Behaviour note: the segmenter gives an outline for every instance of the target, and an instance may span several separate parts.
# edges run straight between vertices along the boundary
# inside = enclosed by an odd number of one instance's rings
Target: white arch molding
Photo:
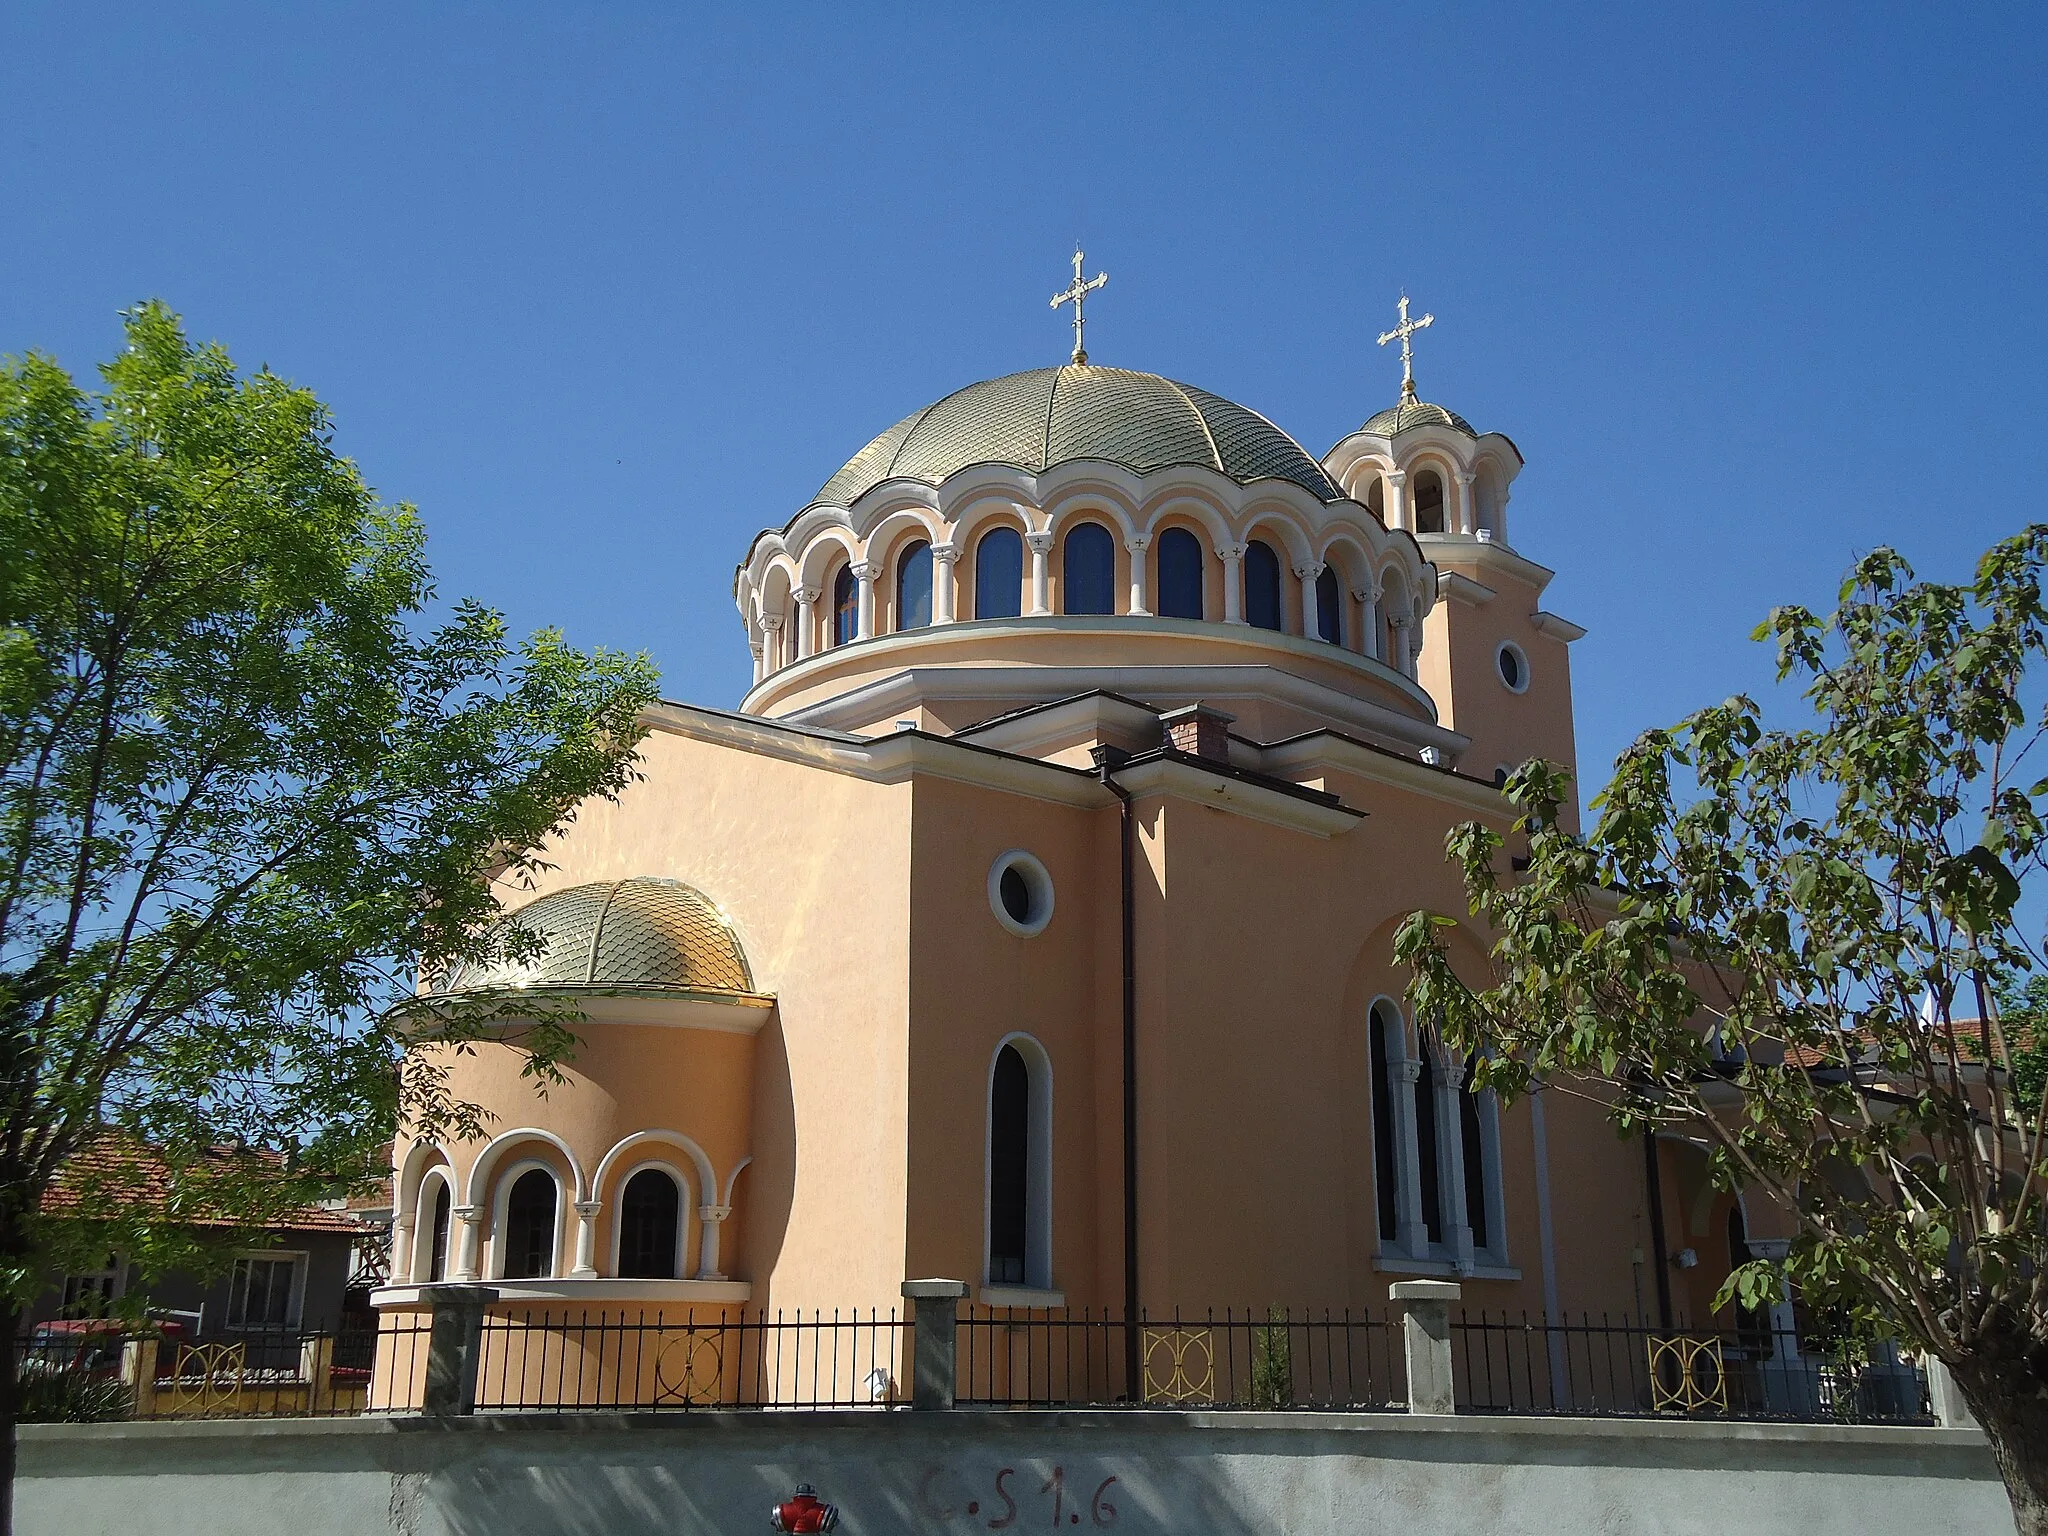
[[[555,1187],[554,1218],[549,1268],[546,1278],[552,1278],[561,1272],[569,1192],[564,1189],[560,1171],[552,1164],[540,1158],[523,1158],[514,1161],[503,1170],[493,1189],[487,1253],[488,1268],[486,1278],[503,1280],[507,1256],[504,1238],[511,1189],[526,1172],[538,1170],[546,1174]]]
[[[676,1249],[672,1261],[673,1278],[681,1279],[687,1276],[691,1226],[694,1213],[689,1176],[667,1159],[642,1159],[623,1169],[619,1176],[611,1203],[614,1209],[609,1225],[610,1235],[608,1275],[620,1277],[623,1230],[624,1192],[635,1177],[644,1172],[659,1172],[670,1178],[677,1186],[678,1206]]]

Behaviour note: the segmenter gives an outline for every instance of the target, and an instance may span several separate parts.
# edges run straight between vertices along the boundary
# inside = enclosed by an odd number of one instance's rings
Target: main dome
[[[812,502],[848,506],[877,485],[892,478],[911,478],[935,485],[972,464],[1001,464],[1036,473],[1071,460],[1101,459],[1140,473],[1177,465],[1202,465],[1244,485],[1271,478],[1291,481],[1327,503],[1343,496],[1306,449],[1261,415],[1211,393],[1150,373],[1082,364],[1010,374],[968,386],[903,419],[869,443],[826,482]]]

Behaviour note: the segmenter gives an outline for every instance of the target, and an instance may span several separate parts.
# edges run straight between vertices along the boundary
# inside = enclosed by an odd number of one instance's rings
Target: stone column
[[[1407,472],[1396,470],[1387,472],[1384,477],[1387,489],[1385,511],[1389,529],[1412,529],[1406,495]]]
[[[797,605],[797,659],[806,658],[814,654],[816,647],[816,627],[814,613],[815,605],[822,589],[812,586],[797,588],[795,594]]]
[[[764,614],[759,621],[763,634],[763,677],[785,665],[781,632],[784,622],[783,616],[778,614]]]
[[[482,1207],[471,1205],[453,1206],[452,1216],[458,1224],[456,1261],[451,1279],[458,1281],[474,1281],[479,1277],[480,1230],[483,1213]]]
[[[1462,1298],[1459,1284],[1430,1280],[1412,1280],[1393,1283],[1389,1289],[1390,1299],[1404,1307],[1404,1348],[1408,1393],[1407,1409],[1412,1414],[1455,1414],[1455,1382],[1448,1313],[1450,1304]]]
[[[1405,676],[1414,677],[1413,655],[1409,641],[1409,632],[1412,621],[1410,615],[1397,613],[1388,616],[1387,625],[1393,631],[1392,642],[1394,655],[1385,659]]]
[[[597,1278],[598,1272],[594,1266],[595,1247],[598,1218],[603,1208],[600,1200],[575,1201],[574,1208],[578,1221],[574,1264],[570,1272],[570,1278],[588,1279]]]
[[[754,684],[760,683],[766,675],[765,660],[765,641],[757,628],[749,642],[749,649],[752,659],[752,680]]]
[[[1302,636],[1307,639],[1320,639],[1320,621],[1317,581],[1326,568],[1322,562],[1310,562],[1295,565],[1291,568],[1301,584]]]
[[[485,1306],[498,1298],[496,1290],[474,1285],[435,1285],[421,1288],[421,1300],[433,1309],[423,1407],[427,1414],[465,1415],[474,1414]]]
[[[394,1219],[390,1260],[390,1284],[407,1284],[412,1280],[413,1253],[416,1207]]]
[[[1781,1281],[1778,1299],[1770,1306],[1771,1354],[1762,1367],[1767,1405],[1775,1409],[1801,1415],[1811,1412],[1818,1398],[1818,1385],[1801,1352],[1789,1282]],[[1752,1238],[1746,1243],[1752,1258],[1782,1264],[1793,1242],[1788,1238]]]
[[[932,621],[936,625],[953,623],[956,618],[955,583],[955,569],[960,553],[959,546],[949,543],[933,544],[931,551],[933,566]]]
[[[1393,1060],[1389,1050],[1389,1067],[1392,1080],[1397,1179],[1400,1187],[1400,1206],[1397,1213],[1396,1241],[1403,1252],[1419,1257],[1427,1252],[1428,1234],[1421,1187],[1415,1094],[1420,1078],[1420,1063],[1411,1059]]]
[[[1353,589],[1352,595],[1361,605],[1361,653],[1374,659],[1384,659],[1381,654],[1383,646],[1378,608],[1380,589],[1375,583]]]
[[[1477,535],[1478,523],[1473,489],[1475,480],[1474,473],[1459,471],[1454,474],[1458,490],[1458,530],[1467,535]]]
[[[1031,599],[1026,611],[1028,615],[1037,616],[1050,613],[1049,600],[1049,554],[1054,542],[1054,535],[1048,532],[1038,532],[1025,534],[1025,540],[1031,556]]]
[[[1457,1177],[1441,1180],[1450,1210],[1445,1230],[1459,1274],[1469,1274],[1475,1265],[1475,1242],[1484,1242],[1485,1233],[1475,1235],[1468,1222],[1465,1180],[1476,1175],[1484,1181],[1483,1165],[1478,1171],[1466,1168],[1463,1155],[1463,1130],[1461,1092],[1466,1070],[1461,1066],[1452,1066],[1437,1072],[1437,1092],[1438,1170],[1456,1170]]]
[[[1147,553],[1151,540],[1149,535],[1138,535],[1124,541],[1130,560],[1130,579],[1128,613],[1133,616],[1150,616],[1149,604]]]
[[[1219,546],[1217,553],[1223,564],[1223,619],[1224,623],[1243,624],[1247,622],[1243,616],[1243,594],[1241,562],[1248,545],[1237,543]]]
[[[731,1214],[731,1206],[706,1204],[697,1208],[700,1225],[699,1264],[696,1279],[708,1281],[722,1281],[728,1277],[719,1270],[721,1229],[723,1223]]]
[[[913,1377],[912,1410],[946,1410],[954,1406],[957,1377],[956,1365],[958,1304],[970,1291],[966,1283],[946,1279],[904,1280],[901,1294],[914,1305]]]
[[[857,640],[872,639],[876,631],[876,614],[875,583],[883,571],[878,561],[861,561],[853,564],[850,568],[858,583],[857,602]]]

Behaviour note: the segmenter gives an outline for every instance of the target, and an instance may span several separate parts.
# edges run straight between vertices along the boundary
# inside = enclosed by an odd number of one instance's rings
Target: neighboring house
[[[151,1317],[178,1324],[183,1339],[194,1341],[261,1333],[328,1333],[340,1326],[355,1247],[367,1225],[339,1203],[303,1208],[270,1225],[238,1250],[225,1272],[209,1275],[175,1272],[146,1281],[126,1255],[111,1252],[99,1267],[52,1277],[49,1287],[25,1313],[25,1328],[30,1331],[55,1320],[97,1315],[131,1292],[147,1287],[146,1311]],[[44,1196],[43,1213],[56,1216],[80,1209],[80,1187],[110,1175],[144,1190],[162,1179],[164,1164],[152,1150],[103,1148],[81,1153]],[[192,1223],[195,1228],[231,1230],[237,1223],[201,1217]]]

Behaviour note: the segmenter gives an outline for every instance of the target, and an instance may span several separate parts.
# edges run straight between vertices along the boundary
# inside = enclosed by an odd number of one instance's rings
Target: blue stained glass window
[[[1162,533],[1157,542],[1158,584],[1156,611],[1162,616],[1199,620],[1204,618],[1205,569],[1203,552],[1197,536],[1183,528],[1172,528]]]
[[[1114,545],[1108,529],[1097,523],[1080,523],[1068,533],[1064,542],[1062,587],[1063,611],[1069,614],[1110,614],[1114,612]]]
[[[1023,547],[1018,531],[1008,527],[997,527],[984,534],[977,543],[975,554],[975,598],[974,617],[979,619],[1014,618],[1020,615],[1023,572]]]
[[[899,560],[897,592],[896,626],[899,631],[927,627],[932,621],[933,565],[931,545],[921,540],[909,547]]]
[[[1245,590],[1245,618],[1252,626],[1275,631],[1282,629],[1282,607],[1279,560],[1271,546],[1260,540],[1252,540],[1248,546],[1243,563]]]

